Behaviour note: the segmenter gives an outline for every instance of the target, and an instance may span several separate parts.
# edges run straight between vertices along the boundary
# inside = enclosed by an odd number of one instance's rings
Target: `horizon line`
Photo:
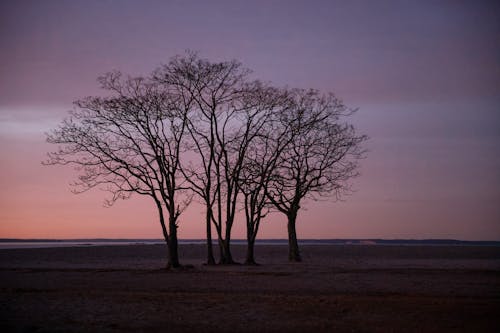
[[[500,242],[500,239],[496,240],[489,240],[485,239],[481,240],[469,240],[450,238],[300,238],[299,241],[389,241],[387,242],[396,241],[419,242],[428,242],[432,241],[437,242]],[[16,241],[23,242],[33,241],[40,242],[44,241],[51,242],[80,241],[124,241],[154,241],[165,242],[165,240],[161,238],[0,238],[0,242],[12,242]],[[255,241],[288,241],[288,238],[262,238]],[[179,238],[178,241],[206,241],[206,238]],[[236,239],[232,239],[232,241],[240,242],[242,241],[246,242],[247,240],[243,238]],[[213,239],[213,242],[217,243],[217,239]]]

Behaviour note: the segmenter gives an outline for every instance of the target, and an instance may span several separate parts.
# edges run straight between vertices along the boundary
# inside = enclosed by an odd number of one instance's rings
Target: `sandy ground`
[[[160,245],[117,246],[0,250],[0,332],[39,332],[256,332],[500,332],[500,247],[421,246],[317,245],[301,247],[304,263],[287,263],[287,246],[258,245],[255,251],[259,266],[204,266],[205,248],[200,245],[182,245],[180,249],[182,262],[195,266],[189,270],[163,271],[165,247]],[[245,246],[233,246],[234,258],[244,260]]]

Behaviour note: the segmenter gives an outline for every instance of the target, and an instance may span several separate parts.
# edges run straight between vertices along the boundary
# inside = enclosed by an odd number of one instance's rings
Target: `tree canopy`
[[[355,111],[348,108],[334,94],[323,94],[315,90],[280,88],[251,79],[249,70],[236,61],[214,62],[200,58],[196,53],[189,52],[184,56],[177,56],[146,77],[129,77],[117,72],[108,73],[97,79],[106,95],[79,99],[67,118],[47,136],[48,142],[58,145],[58,149],[50,153],[46,164],[74,165],[80,173],[72,188],[77,193],[98,187],[111,193],[104,203],[111,206],[116,200],[129,198],[133,193],[150,197],[155,205],[168,249],[168,266],[179,267],[177,230],[180,216],[194,197],[204,204],[207,241],[207,263],[215,264],[212,242],[212,226],[216,231],[221,263],[233,263],[230,246],[232,227],[240,208],[245,212],[248,246],[246,263],[255,264],[253,249],[261,221],[272,211],[278,211],[288,216],[289,260],[300,261],[295,225],[303,200],[324,197],[338,198],[349,191],[349,181],[358,174],[359,159],[363,157],[362,143],[367,136],[357,134],[355,128],[344,120]]]

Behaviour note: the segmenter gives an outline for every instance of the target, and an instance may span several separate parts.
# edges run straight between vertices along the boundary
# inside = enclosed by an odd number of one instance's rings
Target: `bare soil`
[[[204,266],[205,248],[201,245],[180,245],[181,260],[189,268],[164,271],[166,247],[159,245],[87,247],[0,250],[0,332],[9,332],[286,332],[500,332],[500,247],[433,246],[310,245],[301,247],[304,263],[287,263],[287,246],[260,245],[256,247],[256,257],[261,266]],[[245,246],[233,246],[234,257],[243,261]]]

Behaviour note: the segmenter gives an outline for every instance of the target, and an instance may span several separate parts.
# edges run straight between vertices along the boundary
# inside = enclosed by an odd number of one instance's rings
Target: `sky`
[[[98,190],[77,195],[70,193],[70,184],[78,173],[69,167],[40,165],[48,153],[56,148],[45,142],[45,134],[63,119],[75,100],[85,96],[100,94],[96,77],[115,69],[132,74],[147,74],[173,56],[192,50],[213,61],[237,59],[252,70],[255,77],[281,86],[317,89],[337,94],[348,106],[360,109],[351,119],[359,132],[371,137],[365,146],[369,151],[360,168],[361,176],[353,181],[354,192],[342,201],[306,202],[298,216],[297,229],[299,238],[448,238],[468,240],[500,240],[500,3],[493,1],[222,1],[53,1],[4,0],[0,5],[0,238],[162,238],[161,230],[154,207],[148,198],[134,197],[108,208],[103,207],[104,192]],[[179,237],[184,238],[204,238],[203,206],[195,203],[180,218]],[[284,216],[271,214],[261,227],[260,238],[287,238]],[[242,216],[235,223],[233,238],[246,238]]]

